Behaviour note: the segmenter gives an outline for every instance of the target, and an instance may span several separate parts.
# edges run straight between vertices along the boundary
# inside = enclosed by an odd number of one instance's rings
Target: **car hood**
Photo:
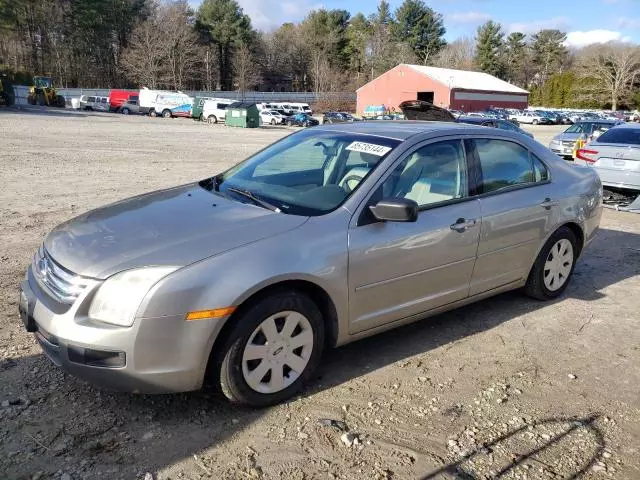
[[[121,271],[132,268],[155,265],[184,266],[258,240],[298,227],[309,218],[273,212],[256,206],[231,200],[208,191],[196,184],[189,185],[154,192],[127,199],[86,213],[56,227],[45,239],[44,246],[53,259],[68,270],[83,276],[102,279]]]
[[[561,141],[575,141],[580,137],[580,133],[561,133],[552,138],[554,139],[552,140]]]

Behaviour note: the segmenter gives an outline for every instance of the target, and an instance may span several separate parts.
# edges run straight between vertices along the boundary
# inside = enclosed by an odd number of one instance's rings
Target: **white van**
[[[165,118],[178,117],[190,117],[193,103],[193,98],[181,92],[168,92],[170,93],[160,92],[156,97],[154,104],[154,110],[156,115],[161,115]]]
[[[304,103],[288,103],[289,107],[293,114],[300,113],[305,113],[311,115],[313,114],[312,110],[309,105],[310,104]]]
[[[213,99],[204,101],[202,112],[202,118],[206,120],[210,123],[216,123],[219,121],[224,121],[226,114],[226,108],[230,105],[236,102],[236,100],[222,99]]]

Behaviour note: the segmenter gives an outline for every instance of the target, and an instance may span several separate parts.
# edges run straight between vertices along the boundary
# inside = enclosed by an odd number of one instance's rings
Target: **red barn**
[[[383,105],[389,109],[398,109],[398,104],[408,100],[423,100],[440,107],[468,112],[484,110],[489,107],[527,109],[529,92],[486,73],[416,65],[400,64],[361,87],[357,91],[357,113],[362,114],[367,106]]]

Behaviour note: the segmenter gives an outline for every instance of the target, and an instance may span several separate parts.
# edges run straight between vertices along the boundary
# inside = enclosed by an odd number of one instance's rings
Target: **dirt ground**
[[[215,393],[200,392],[163,396],[144,396],[102,391],[59,371],[43,354],[33,338],[23,328],[17,313],[17,288],[31,257],[51,227],[86,210],[125,197],[210,176],[290,131],[278,128],[239,130],[176,119],[171,120],[71,112],[0,112],[0,479],[246,479],[593,478],[640,479],[640,215],[605,210],[599,235],[580,260],[573,281],[560,301],[539,303],[516,293],[507,294],[329,352],[314,384],[295,401],[265,410],[234,409]],[[530,127],[545,144],[559,127]],[[342,427],[357,435],[358,441],[350,447],[341,441]]]

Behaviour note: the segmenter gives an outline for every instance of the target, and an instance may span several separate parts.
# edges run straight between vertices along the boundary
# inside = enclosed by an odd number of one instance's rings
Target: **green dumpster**
[[[226,110],[225,121],[225,125],[230,126],[246,128],[257,128],[260,123],[259,111],[255,103],[240,102],[236,102],[229,105]]]
[[[198,120],[204,120],[201,118],[203,109],[204,102],[207,100],[213,100],[215,97],[201,96],[196,96],[193,101],[192,112],[191,117]]]

